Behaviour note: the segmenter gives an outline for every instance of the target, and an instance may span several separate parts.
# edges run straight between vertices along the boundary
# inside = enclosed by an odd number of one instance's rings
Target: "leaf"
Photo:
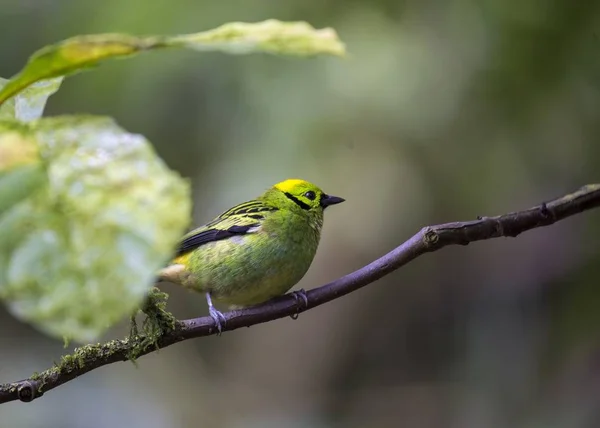
[[[188,223],[190,215],[190,197],[188,184],[165,166],[142,136],[127,133],[110,119],[86,116],[46,118],[25,124],[0,122],[0,153],[13,153],[15,147],[25,146],[23,153],[13,155],[0,166],[0,196],[17,183],[19,190],[9,206],[0,207],[0,259],[0,297],[6,301],[12,313],[47,333],[80,341],[92,341],[114,323],[133,312],[153,284],[154,273],[165,264]],[[23,175],[29,175],[28,182],[20,181]]]
[[[113,58],[122,58],[148,50],[183,47],[204,51],[212,50],[238,54],[256,52],[304,56],[324,54],[344,56],[345,48],[332,28],[317,30],[305,22],[282,22],[275,19],[257,23],[229,23],[213,30],[192,34],[173,36],[157,36],[139,37],[122,34],[105,34],[78,36],[43,48],[32,55],[25,67],[0,90],[0,105],[19,92],[40,80],[72,74],[94,66],[103,60]]]
[[[16,119],[22,121],[30,121],[41,117],[46,103],[47,99],[58,90],[64,77],[58,77],[46,80],[41,80],[31,85],[3,104],[0,104],[0,120],[5,119]],[[5,79],[0,78],[0,90],[10,81]]]
[[[225,24],[213,30],[199,33],[172,37],[168,38],[166,42],[169,46],[180,46],[203,51],[212,51],[219,50],[227,53],[242,54],[257,52],[302,56],[311,56],[319,54],[326,54],[338,56],[345,56],[345,48],[332,28],[317,30],[305,22],[291,22],[287,23],[276,20],[269,20],[258,23],[250,23],[236,22]]]
[[[0,215],[7,209],[16,203],[28,196],[30,192],[38,186],[42,180],[43,176],[42,167],[39,158],[38,147],[34,140],[23,135],[23,130],[22,126],[18,124],[11,129],[5,124],[5,132],[0,133]]]

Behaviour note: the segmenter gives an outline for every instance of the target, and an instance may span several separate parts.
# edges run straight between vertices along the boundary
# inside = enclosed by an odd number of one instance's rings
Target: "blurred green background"
[[[228,21],[307,20],[316,27],[333,26],[347,44],[351,57],[302,60],[261,55],[235,56],[178,51],[154,53],[108,64],[68,79],[50,101],[46,114],[90,113],[114,116],[124,128],[148,136],[165,162],[193,181],[196,225],[205,222],[233,204],[252,198],[277,181],[290,177],[306,178],[348,201],[327,213],[322,243],[312,268],[298,287],[311,288],[359,268],[403,242],[424,225],[510,212],[548,200],[597,179],[600,161],[600,2],[557,0],[402,0],[176,1],[0,0],[1,55],[0,76],[12,77],[36,48],[80,33],[125,32],[137,34],[185,33],[210,29]],[[0,427],[399,427],[409,428],[552,427],[596,427],[600,425],[600,212],[590,212],[519,237],[448,248],[420,259],[371,286],[301,315],[298,321],[286,319],[170,347],[140,360],[138,369],[129,363],[110,365],[67,384],[31,404],[11,403],[0,406]],[[0,309],[0,381],[13,381],[48,367],[65,352],[61,344],[14,320]],[[171,309],[180,319],[206,314],[204,298],[168,285]],[[125,335],[125,322],[106,337]]]

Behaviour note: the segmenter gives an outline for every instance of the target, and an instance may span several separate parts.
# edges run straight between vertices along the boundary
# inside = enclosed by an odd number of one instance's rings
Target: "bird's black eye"
[[[304,195],[307,199],[311,200],[315,200],[316,196],[315,192],[311,191],[307,191]]]

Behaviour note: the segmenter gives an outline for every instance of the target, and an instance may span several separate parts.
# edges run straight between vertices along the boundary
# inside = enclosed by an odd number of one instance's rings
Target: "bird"
[[[213,301],[227,305],[233,310],[258,304],[284,294],[300,281],[308,270],[315,256],[321,235],[325,208],[344,202],[344,198],[327,194],[313,183],[300,179],[287,179],[274,185],[256,198],[237,205],[224,212],[210,222],[191,231],[182,238],[170,263],[158,272],[158,282],[171,282],[205,295],[210,315],[220,335],[226,322],[222,313],[214,307]],[[307,303],[306,296],[302,291],[300,297]]]

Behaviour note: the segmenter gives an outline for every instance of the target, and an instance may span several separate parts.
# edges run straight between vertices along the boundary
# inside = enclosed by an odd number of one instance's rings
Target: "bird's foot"
[[[223,327],[224,327],[226,323],[226,319],[223,314],[219,311],[213,306],[209,306],[209,313],[211,317],[214,321],[217,329],[217,334],[219,337],[222,333]]]
[[[308,307],[308,299],[306,293],[304,289],[301,289],[297,291],[293,291],[291,294],[294,298],[296,302],[296,313],[290,316],[294,321],[298,318],[300,312]]]

